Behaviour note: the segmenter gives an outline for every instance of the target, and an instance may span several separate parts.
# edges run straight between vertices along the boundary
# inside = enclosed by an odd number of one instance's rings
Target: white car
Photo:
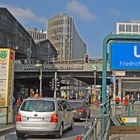
[[[66,100],[53,98],[47,98],[31,98],[25,99],[21,106],[20,106],[19,110],[17,114],[16,121],[16,133],[18,138],[24,138],[25,134],[43,134],[47,135],[47,134],[51,135],[55,135],[57,137],[61,137],[62,135],[64,130],[69,129],[67,128],[73,129],[74,123],[74,115],[72,110]]]

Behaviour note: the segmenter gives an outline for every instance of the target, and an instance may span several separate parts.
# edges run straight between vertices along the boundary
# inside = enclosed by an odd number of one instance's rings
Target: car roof
[[[68,102],[85,102],[87,100],[81,99],[83,100],[80,99],[78,100],[68,100]]]
[[[29,97],[24,100],[47,100],[52,101],[65,100],[65,99],[56,98],[48,97],[39,97],[37,98],[33,97]]]

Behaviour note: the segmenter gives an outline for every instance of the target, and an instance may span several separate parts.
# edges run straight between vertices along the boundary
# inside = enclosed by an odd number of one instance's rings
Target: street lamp
[[[39,77],[40,83],[40,95],[42,98],[42,64],[36,64],[35,67],[40,68],[40,73]]]

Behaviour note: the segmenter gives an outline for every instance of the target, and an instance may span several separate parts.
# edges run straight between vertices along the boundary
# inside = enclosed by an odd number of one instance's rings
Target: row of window
[[[32,36],[34,40],[39,39],[46,39],[46,34],[45,33],[41,33],[29,31],[30,35]]]
[[[57,32],[69,32],[69,28],[67,27],[58,27],[60,28],[56,28],[48,30],[48,34],[54,33]]]
[[[51,21],[51,19],[48,23],[48,26],[54,26],[62,24],[71,24],[72,22],[72,20],[66,19],[61,19],[59,20]]]
[[[128,25],[120,24],[119,27],[119,31],[122,32],[140,32],[140,25],[132,25],[126,24]]]

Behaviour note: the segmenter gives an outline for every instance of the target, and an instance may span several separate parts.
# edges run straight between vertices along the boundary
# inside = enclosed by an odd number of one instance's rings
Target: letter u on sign
[[[140,54],[137,53],[137,46],[134,46],[134,55],[136,58],[140,58]]]

